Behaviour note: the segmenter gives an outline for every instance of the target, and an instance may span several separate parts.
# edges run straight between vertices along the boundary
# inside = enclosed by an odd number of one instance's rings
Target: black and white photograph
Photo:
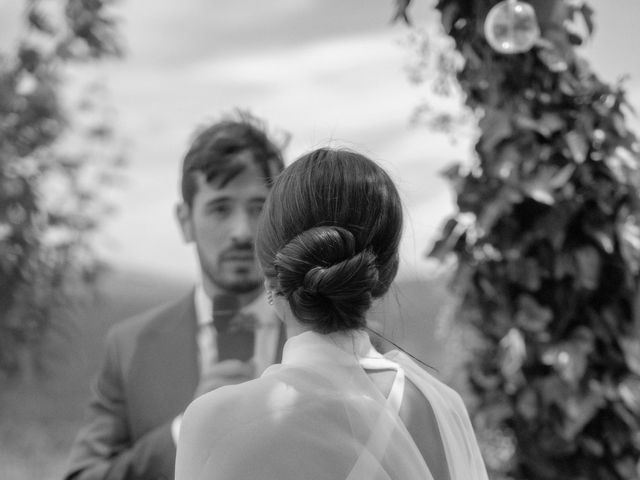
[[[0,0],[0,480],[640,480],[640,59],[640,1],[631,0]]]

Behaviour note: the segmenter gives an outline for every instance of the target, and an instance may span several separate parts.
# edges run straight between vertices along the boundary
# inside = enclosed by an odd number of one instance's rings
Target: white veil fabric
[[[178,448],[176,480],[259,480],[433,480],[434,476],[399,415],[406,377],[419,389],[433,409],[437,423],[437,432],[444,447],[450,480],[489,480],[466,409],[458,394],[422,369],[404,353],[393,351],[383,356],[374,350],[365,331],[347,333],[323,335],[306,332],[291,338],[286,342],[282,363],[268,368],[259,379],[240,385],[222,388],[196,401],[187,411]],[[384,396],[364,370],[393,369],[397,372],[388,397]]]

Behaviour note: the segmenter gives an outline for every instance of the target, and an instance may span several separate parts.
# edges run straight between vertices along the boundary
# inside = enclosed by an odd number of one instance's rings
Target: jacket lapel
[[[197,326],[193,293],[159,313],[139,339],[139,343],[132,361],[129,379],[131,386],[130,420],[134,437],[138,437],[151,429],[170,421],[184,410],[191,401],[199,379],[197,356],[196,330]]]

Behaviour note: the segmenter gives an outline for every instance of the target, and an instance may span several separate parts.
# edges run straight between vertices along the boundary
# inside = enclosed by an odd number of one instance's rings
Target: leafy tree
[[[55,312],[76,297],[79,287],[95,280],[103,265],[95,253],[92,239],[101,218],[109,212],[110,206],[100,193],[101,188],[114,181],[122,159],[120,155],[106,152],[114,137],[109,117],[101,102],[103,95],[99,85],[87,90],[73,109],[69,106],[70,88],[65,88],[72,68],[122,53],[117,40],[115,19],[108,12],[110,0],[73,0],[61,1],[29,0],[25,2],[22,30],[14,51],[0,54],[0,373],[13,374],[20,371],[24,352],[36,352],[45,332],[51,327]]]
[[[531,0],[543,36],[529,52],[503,56],[491,48],[483,33],[485,16],[498,0],[439,0],[436,4],[445,32],[452,38],[463,65],[454,71],[468,106],[479,118],[480,135],[475,146],[476,158],[470,169],[456,164],[446,172],[456,193],[458,213],[447,221],[430,254],[440,258],[453,254],[458,259],[454,285],[462,297],[461,315],[479,335],[481,346],[472,353],[468,368],[469,383],[479,402],[474,417],[479,430],[489,427],[512,440],[516,450],[506,463],[498,464],[487,460],[497,473],[514,479],[637,479],[640,475],[640,325],[635,307],[640,267],[640,166],[638,141],[626,125],[625,114],[631,111],[622,86],[603,83],[574,48],[593,32],[593,14],[587,3],[564,0]],[[397,17],[407,19],[410,0],[397,0]]]

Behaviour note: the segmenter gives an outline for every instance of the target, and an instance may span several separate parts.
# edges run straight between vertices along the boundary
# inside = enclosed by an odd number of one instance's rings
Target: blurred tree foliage
[[[469,382],[479,401],[474,418],[479,431],[489,428],[511,441],[515,448],[504,463],[487,458],[490,467],[499,475],[516,479],[618,480],[640,478],[640,327],[635,306],[640,266],[640,166],[638,141],[626,125],[625,115],[631,110],[621,84],[610,85],[600,80],[575,50],[593,31],[592,11],[584,1],[532,0],[543,36],[530,52],[501,56],[487,44],[482,29],[487,12],[498,0],[439,0],[436,4],[445,32],[452,38],[461,63],[443,62],[456,75],[467,105],[479,119],[480,134],[475,147],[477,155],[472,167],[453,165],[446,173],[456,192],[458,213],[448,220],[430,254],[439,258],[454,255],[458,264],[454,284],[462,296],[461,316],[472,324],[482,340],[468,365]],[[408,20],[409,0],[397,0],[397,18]]]
[[[110,212],[110,206],[102,191],[117,179],[118,168],[122,163],[121,150],[113,146],[114,134],[109,115],[102,104],[104,91],[99,84],[90,87],[74,97],[69,71],[95,61],[120,55],[115,21],[108,11],[110,0],[26,0],[24,4],[23,24],[14,50],[0,54],[0,374],[17,374],[23,365],[23,352],[36,352],[58,309],[69,304],[84,287],[94,281],[103,266],[95,253],[92,238],[102,218]]]

